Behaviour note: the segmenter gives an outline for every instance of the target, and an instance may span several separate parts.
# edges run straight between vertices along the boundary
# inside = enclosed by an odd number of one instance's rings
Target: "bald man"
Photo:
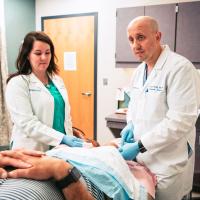
[[[122,141],[122,147],[120,150],[123,157],[127,160],[135,159],[140,163],[146,165],[151,171],[157,175],[158,184],[157,185],[156,200],[180,200],[191,191],[192,187],[194,166],[195,123],[198,116],[198,110],[200,102],[200,95],[198,91],[200,78],[197,71],[191,62],[184,57],[171,51],[167,45],[161,45],[161,32],[159,31],[158,24],[154,18],[147,16],[141,16],[132,20],[129,24],[127,30],[128,37],[133,54],[142,62],[137,68],[134,74],[131,84],[131,97],[127,117],[127,126],[121,131]]]

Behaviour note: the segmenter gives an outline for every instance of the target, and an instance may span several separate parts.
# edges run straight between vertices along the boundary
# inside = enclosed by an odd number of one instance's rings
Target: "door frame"
[[[44,21],[49,19],[66,18],[74,17],[89,16],[93,16],[94,18],[94,122],[93,127],[94,139],[97,140],[97,46],[98,22],[98,12],[93,12],[89,13],[82,13],[76,14],[64,15],[46,16],[41,17],[41,30],[44,31]]]

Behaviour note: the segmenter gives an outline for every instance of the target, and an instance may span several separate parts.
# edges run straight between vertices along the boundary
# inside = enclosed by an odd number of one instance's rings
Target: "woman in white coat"
[[[7,81],[6,95],[6,101],[13,125],[11,140],[11,144],[12,148],[23,148],[44,151],[48,150],[51,146],[55,146],[61,144],[66,144],[73,147],[81,147],[83,142],[81,139],[77,138],[72,135],[72,126],[70,114],[70,108],[66,89],[62,80],[57,74],[58,72],[58,68],[55,62],[54,46],[50,38],[44,32],[30,32],[25,37],[21,47],[19,53],[16,63],[17,68],[17,72],[10,76]]]
[[[171,51],[167,45],[160,45],[161,34],[158,29],[158,25],[154,18],[146,16],[142,16],[131,21],[128,27],[128,36],[132,50],[138,59],[144,62],[136,69],[131,86],[131,100],[129,104],[127,119],[128,125],[122,131],[122,147],[120,150],[122,155],[126,160],[135,159],[140,163],[147,166],[157,177],[158,181],[156,197],[156,200],[181,200],[183,196],[189,193],[192,188],[194,165],[195,124],[198,114],[198,110],[200,102],[199,81],[199,76],[197,71],[189,60]]]

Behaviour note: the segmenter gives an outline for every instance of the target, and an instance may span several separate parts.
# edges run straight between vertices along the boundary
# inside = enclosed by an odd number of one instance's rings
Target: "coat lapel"
[[[165,45],[163,50],[156,63],[154,67],[148,77],[143,87],[142,92],[146,92],[148,91],[148,87],[149,85],[155,78],[162,69],[166,61],[170,51],[169,47],[166,45]],[[144,77],[144,73],[143,71],[143,75]],[[145,63],[144,66],[145,68]]]
[[[36,77],[34,73],[31,73],[29,77],[29,80],[31,84],[39,88],[43,91],[49,94],[50,96],[51,94],[50,93],[43,83]]]
[[[56,87],[60,93],[64,101],[66,100],[66,93],[65,86],[63,82],[61,82],[60,78],[56,77],[58,76],[53,76],[52,79],[53,82]]]

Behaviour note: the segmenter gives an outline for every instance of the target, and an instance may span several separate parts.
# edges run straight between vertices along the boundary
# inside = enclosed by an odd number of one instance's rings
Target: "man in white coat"
[[[181,200],[183,196],[189,193],[192,188],[194,166],[195,140],[195,125],[198,115],[198,110],[200,102],[200,95],[198,89],[200,85],[200,79],[197,71],[191,62],[182,56],[171,51],[167,45],[160,45],[161,36],[156,20],[148,16],[141,16],[132,20],[128,26],[128,37],[132,51],[142,64],[139,65],[134,74],[131,85],[131,97],[127,117],[127,126],[121,131],[122,141],[122,146],[120,150],[123,157],[127,160],[135,159],[140,163],[146,165],[151,171],[157,175],[158,184],[157,185],[156,199],[161,200]]]

